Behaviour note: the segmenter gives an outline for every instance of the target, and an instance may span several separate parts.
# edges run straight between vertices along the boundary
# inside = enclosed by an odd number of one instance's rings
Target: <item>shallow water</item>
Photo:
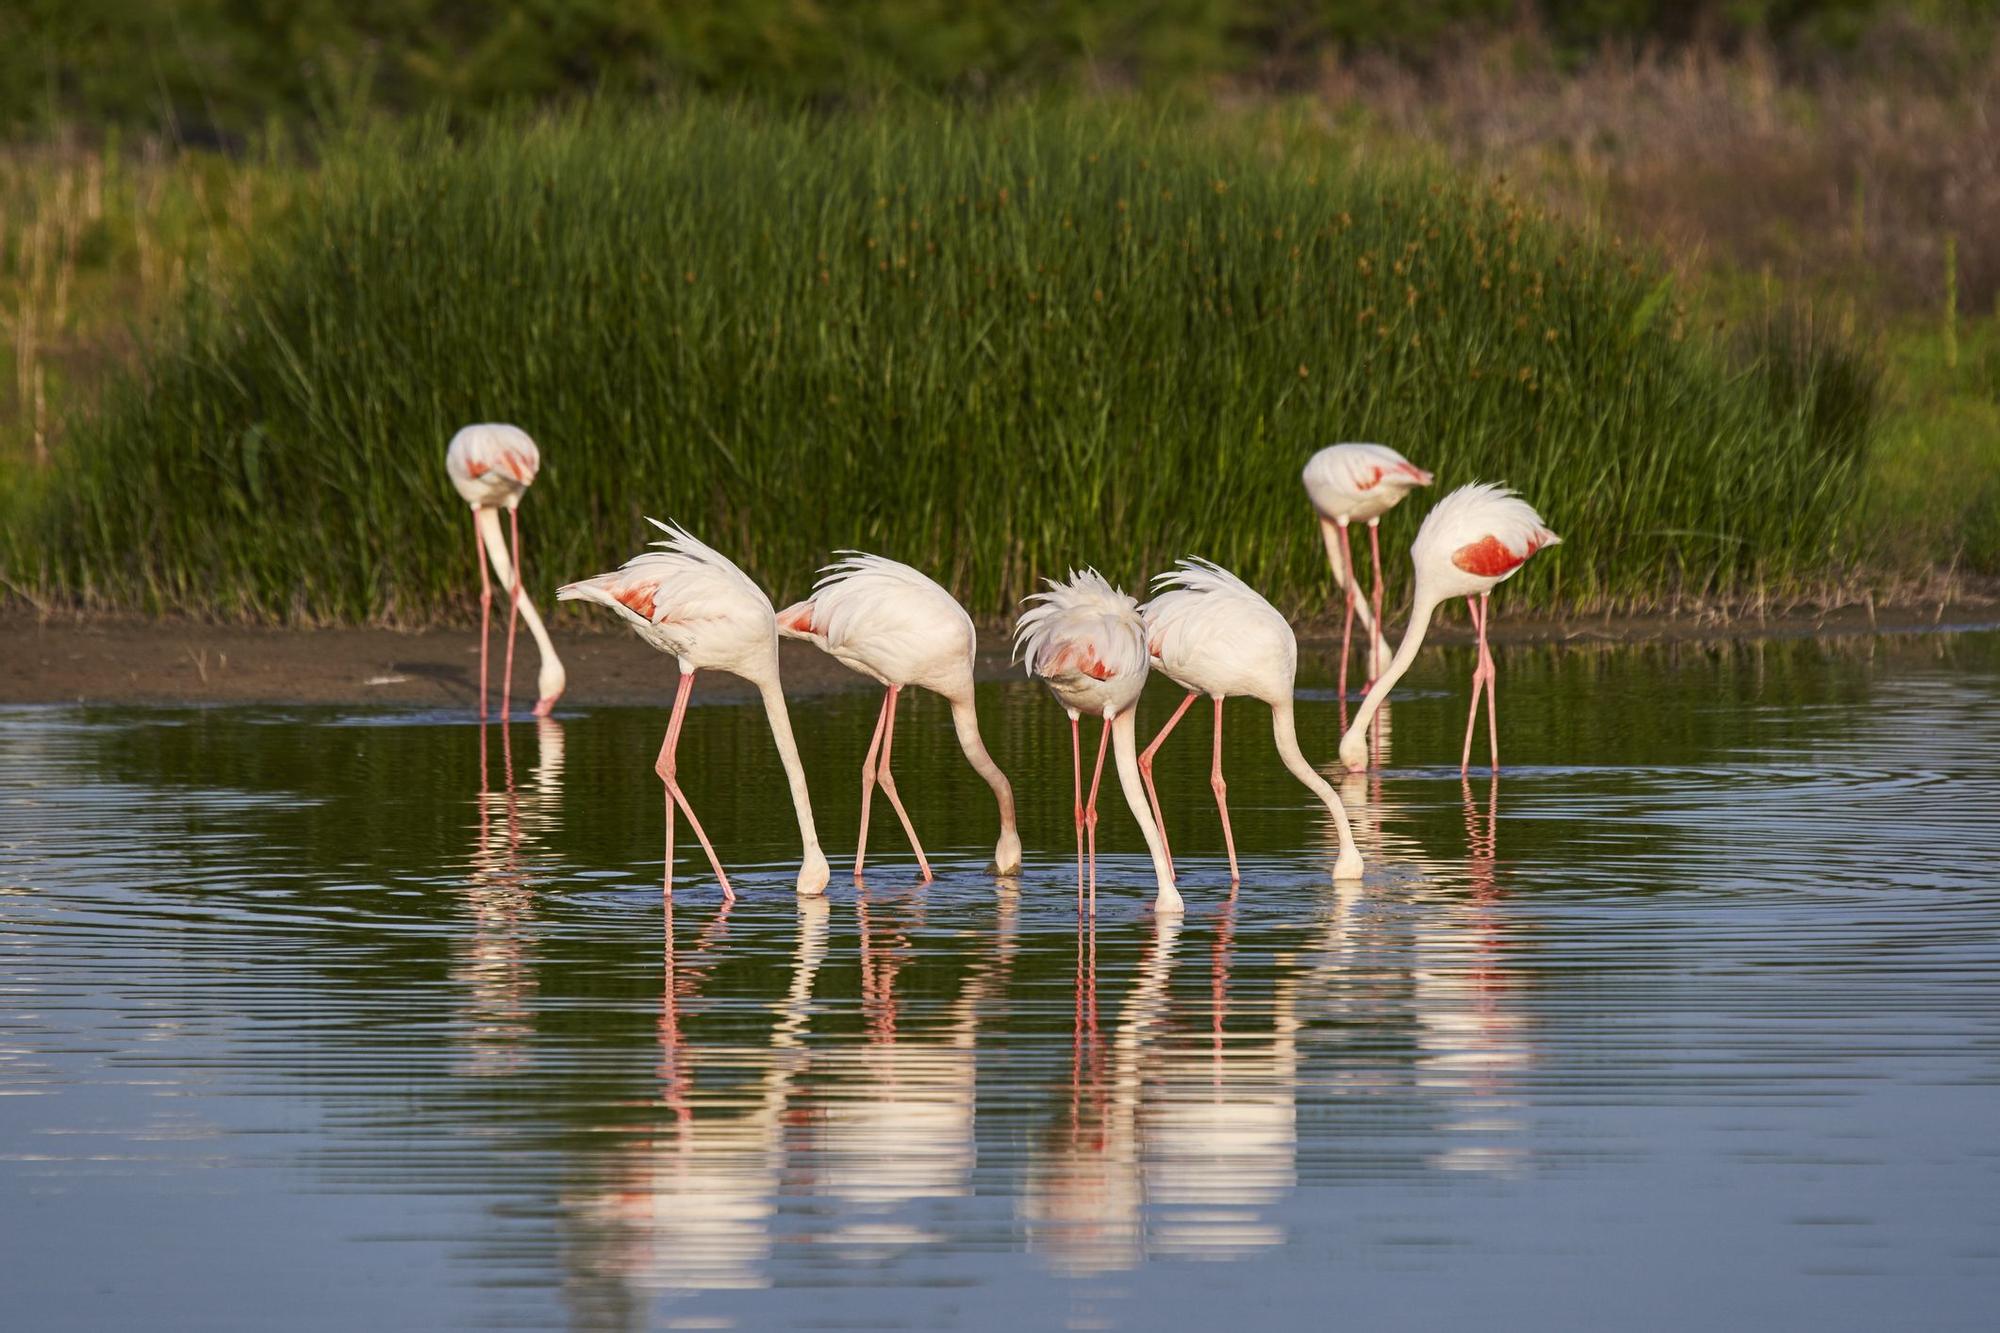
[[[454,716],[307,710],[5,710],[0,716],[0,1301],[17,1328],[880,1327],[1146,1329],[1211,1323],[1432,1328],[1459,1317],[1533,1328],[1990,1328],[2000,1288],[2000,634],[1502,653],[1503,777],[1458,779],[1467,654],[1431,657],[1390,711],[1388,771],[1344,784],[1370,868],[1362,886],[1334,886],[1326,822],[1274,759],[1261,706],[1232,703],[1224,752],[1245,883],[1232,902],[1209,788],[1205,704],[1162,753],[1163,791],[1189,913],[1176,925],[1148,913],[1144,852],[1114,787],[1106,797],[1098,917],[1079,926],[1071,848],[1068,729],[1047,696],[1022,683],[984,689],[989,743],[1020,789],[1029,865],[1017,884],[988,876],[994,816],[935,699],[906,704],[895,747],[898,778],[940,878],[920,888],[890,812],[878,801],[866,889],[845,876],[873,695],[800,700],[795,715],[836,877],[829,902],[801,912],[790,891],[797,840],[761,713],[732,705],[691,711],[681,771],[743,898],[727,911],[683,827],[678,892],[662,932],[659,785],[650,770],[665,712],[609,709],[501,732]],[[1307,753],[1331,760],[1337,710],[1319,665],[1300,713]],[[1164,682],[1145,704],[1144,735],[1176,702]]]

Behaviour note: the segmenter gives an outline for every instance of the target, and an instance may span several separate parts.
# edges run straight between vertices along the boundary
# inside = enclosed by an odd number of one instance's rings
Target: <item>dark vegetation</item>
[[[726,541],[775,587],[794,590],[828,546],[859,540],[934,565],[985,611],[1074,558],[1137,572],[1191,548],[1234,561],[1301,607],[1323,592],[1292,482],[1303,452],[1330,438],[1376,436],[1440,463],[1447,481],[1498,474],[1531,491],[1572,542],[1523,581],[1529,600],[1628,608],[1865,596],[2000,566],[2000,66],[1993,3],[1596,4],[1000,5],[360,4],[28,3],[1,16],[0,109],[18,137],[0,172],[0,538],[3,589],[42,605],[412,623],[461,613],[455,511],[434,464],[460,420],[514,415],[545,441],[552,467],[534,497],[540,576],[597,567],[637,542],[636,512],[669,510]]]

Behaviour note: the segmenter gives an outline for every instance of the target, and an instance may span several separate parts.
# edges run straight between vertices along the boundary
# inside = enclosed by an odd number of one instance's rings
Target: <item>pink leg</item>
[[[896,706],[900,691],[899,685],[888,688],[881,749],[881,761],[877,771],[877,780],[890,801],[918,859],[923,882],[932,882],[933,876],[911,821],[899,798],[891,771],[891,756]]]
[[[668,776],[674,766],[674,751],[677,747],[680,713],[678,702],[656,762],[656,772],[664,783],[664,858],[663,899],[671,900],[674,863],[676,810],[671,788],[671,780]]]
[[[1479,602],[1468,601],[1468,610],[1478,636],[1479,648],[1472,680],[1472,692],[1468,717],[1468,725],[1462,752],[1461,773],[1468,771],[1470,754],[1482,691],[1487,687],[1489,679],[1488,663],[1485,648],[1483,595]]]
[[[1230,821],[1226,803],[1226,783],[1223,778],[1221,761],[1222,747],[1223,698],[1217,695],[1214,699],[1214,729],[1211,786],[1217,800],[1231,868],[1232,890],[1240,881]]]
[[[1077,717],[1072,714],[1074,816],[1077,854],[1078,896],[1079,912],[1083,907],[1085,859],[1084,848],[1084,811],[1080,761],[1080,725]]]
[[[1373,580],[1372,589],[1372,604],[1374,620],[1371,630],[1366,689],[1372,688],[1375,678],[1375,665],[1379,658],[1383,642],[1383,617],[1384,591],[1379,539],[1379,520],[1371,519],[1368,524],[1371,548]]]
[[[1174,873],[1170,848],[1167,844],[1163,815],[1152,775],[1154,756],[1197,696],[1197,692],[1190,690],[1181,704],[1137,760],[1149,799],[1156,825],[1160,833],[1163,848],[1166,852],[1170,874]]]
[[[886,693],[863,765],[861,777],[861,817],[853,876],[858,883],[862,878],[871,802],[875,778],[876,757],[880,746],[888,710],[888,698]]]
[[[475,507],[473,514],[476,565],[480,574],[482,623],[480,663],[479,716],[484,721],[488,715],[489,670],[488,653],[492,596],[490,575],[478,521],[478,511]]]
[[[1098,822],[1097,799],[1108,741],[1111,723],[1107,718],[1101,731],[1100,745],[1093,772],[1093,778],[1085,806],[1084,819],[1088,838],[1089,858],[1089,891],[1090,911],[1094,914],[1096,876],[1095,871],[1095,832]]]
[[[519,550],[518,510],[509,510],[512,530],[512,575],[510,593],[510,610],[503,682],[501,717],[506,722],[510,713],[511,681],[522,579]]]
[[[1338,691],[1344,711],[1347,698],[1347,680],[1348,662],[1351,646],[1351,633],[1355,610],[1354,577],[1349,530],[1347,520],[1338,520],[1343,554],[1343,572],[1342,577],[1345,611],[1343,621],[1343,633],[1339,669]]]
[[[1497,736],[1497,705],[1496,701],[1497,671],[1487,640],[1487,632],[1490,627],[1491,612],[1487,594],[1481,594],[1480,634],[1480,657],[1487,679],[1486,697],[1487,707],[1491,772],[1496,775],[1498,771]]]
[[[723,889],[725,901],[734,901],[735,894],[711,844],[676,779],[676,755],[680,732],[695,673],[689,672],[681,676],[669,730],[656,771],[666,785],[670,801],[677,804],[688,820],[711,864]],[[671,893],[671,882],[669,877],[667,891]],[[673,827],[669,813],[669,831]]]

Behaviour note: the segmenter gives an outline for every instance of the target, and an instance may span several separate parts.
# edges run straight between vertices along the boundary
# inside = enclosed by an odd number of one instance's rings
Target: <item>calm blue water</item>
[[[1331,839],[1306,792],[1278,767],[1259,707],[1233,704],[1225,757],[1245,882],[1232,902],[1207,780],[1207,726],[1187,726],[1162,753],[1168,818],[1190,911],[1178,925],[1149,914],[1142,845],[1112,793],[1095,926],[1075,913],[1066,723],[1030,685],[990,686],[981,701],[994,753],[1020,788],[1029,865],[1017,883],[988,876],[993,812],[934,699],[905,706],[897,773],[940,880],[925,888],[880,805],[865,888],[837,870],[830,901],[802,912],[789,892],[796,838],[760,712],[726,705],[691,712],[681,773],[744,898],[726,912],[686,831],[672,912],[658,896],[660,710],[605,710],[485,732],[458,716],[304,710],[4,710],[0,728],[0,1324],[22,1329],[1329,1327],[1583,1329],[1993,1327],[2000,1268],[2000,633],[1501,654],[1502,778],[1458,779],[1467,655],[1433,657],[1389,714],[1390,768],[1344,786],[1371,869],[1359,887],[1330,882]],[[876,697],[806,701],[796,718],[830,855],[851,857],[858,768]],[[1331,761],[1337,708],[1316,676],[1300,718],[1308,752]],[[1145,704],[1144,734],[1177,702],[1163,682]]]

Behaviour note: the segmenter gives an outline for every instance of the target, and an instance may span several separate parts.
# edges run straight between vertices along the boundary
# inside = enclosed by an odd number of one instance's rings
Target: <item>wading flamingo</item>
[[[1491,768],[1498,772],[1496,718],[1493,690],[1495,667],[1487,642],[1489,591],[1516,572],[1534,552],[1561,542],[1530,505],[1502,485],[1472,484],[1447,494],[1426,516],[1410,549],[1415,571],[1415,588],[1407,630],[1385,674],[1374,683],[1341,741],[1339,756],[1350,771],[1361,772],[1367,765],[1367,726],[1386,696],[1414,660],[1436,606],[1453,596],[1470,598],[1470,613],[1479,639],[1461,771],[1467,772],[1482,687],[1486,691]]]
[[[889,799],[916,854],[925,882],[933,877],[911,821],[899,798],[889,764],[898,698],[904,687],[917,686],[939,693],[949,702],[958,739],[969,763],[992,790],[999,805],[1000,830],[993,867],[1002,877],[1018,874],[1022,856],[1011,786],[983,744],[974,707],[973,664],[976,642],[973,621],[945,589],[913,567],[878,556],[844,550],[843,559],[824,569],[811,597],[778,613],[779,634],[809,640],[844,664],[886,687],[885,699],[862,767],[861,820],[854,866],[855,879],[862,879],[872,788],[878,782]]]
[[[1021,616],[1015,630],[1015,651],[1030,675],[1041,678],[1067,712],[1072,724],[1075,811],[1079,865],[1079,906],[1084,894],[1085,837],[1088,832],[1090,896],[1094,911],[1096,802],[1107,740],[1113,743],[1121,786],[1151,854],[1157,882],[1156,911],[1174,914],[1184,910],[1162,842],[1147,805],[1136,762],[1134,710],[1146,680],[1149,664],[1137,600],[1112,585],[1093,569],[1071,573],[1068,582],[1047,581],[1048,589],[1025,600],[1035,604]],[[1081,781],[1079,718],[1086,713],[1105,720],[1087,800]]]
[[[1387,653],[1383,627],[1384,587],[1379,545],[1380,517],[1400,502],[1412,487],[1431,485],[1433,474],[1415,466],[1394,449],[1372,443],[1342,443],[1322,448],[1306,462],[1302,480],[1318,517],[1324,543],[1337,584],[1343,589],[1345,605],[1338,688],[1343,701],[1347,691],[1347,669],[1353,621],[1358,614],[1368,635],[1367,675],[1370,686],[1386,667]],[[1348,528],[1356,520],[1368,525],[1373,567],[1372,613],[1364,599],[1354,570]]]
[[[479,716],[487,717],[488,651],[492,593],[486,561],[509,591],[510,607],[500,716],[508,717],[517,619],[525,619],[539,650],[541,662],[534,716],[546,717],[566,686],[566,675],[542,621],[520,582],[518,504],[539,471],[539,450],[527,433],[512,425],[493,423],[468,425],[457,432],[447,446],[446,469],[451,482],[473,511],[475,538],[475,562],[480,571],[482,621]],[[502,534],[499,510],[507,510],[512,532],[512,557]]]
[[[675,657],[681,673],[669,727],[655,767],[666,788],[664,893],[672,893],[675,805],[686,815],[729,901],[735,893],[676,776],[676,751],[696,670],[723,670],[751,682],[759,691],[788,781],[804,851],[796,888],[800,897],[823,894],[830,871],[816,836],[807,787],[779,678],[777,619],[770,599],[739,567],[677,526],[647,519],[668,536],[614,571],[559,587],[557,600],[591,600],[613,608],[652,646]]]
[[[1284,766],[1325,804],[1338,833],[1340,849],[1333,875],[1339,879],[1359,878],[1364,866],[1339,796],[1303,756],[1296,737],[1293,694],[1297,660],[1296,638],[1288,622],[1267,600],[1229,571],[1207,560],[1186,559],[1154,579],[1158,592],[1141,610],[1151,665],[1188,691],[1186,697],[1137,761],[1171,868],[1171,853],[1152,773],[1154,756],[1199,694],[1207,694],[1214,703],[1214,742],[1210,784],[1218,806],[1230,862],[1232,887],[1240,882],[1221,765],[1223,701],[1231,695],[1258,698],[1271,708],[1274,740]]]

